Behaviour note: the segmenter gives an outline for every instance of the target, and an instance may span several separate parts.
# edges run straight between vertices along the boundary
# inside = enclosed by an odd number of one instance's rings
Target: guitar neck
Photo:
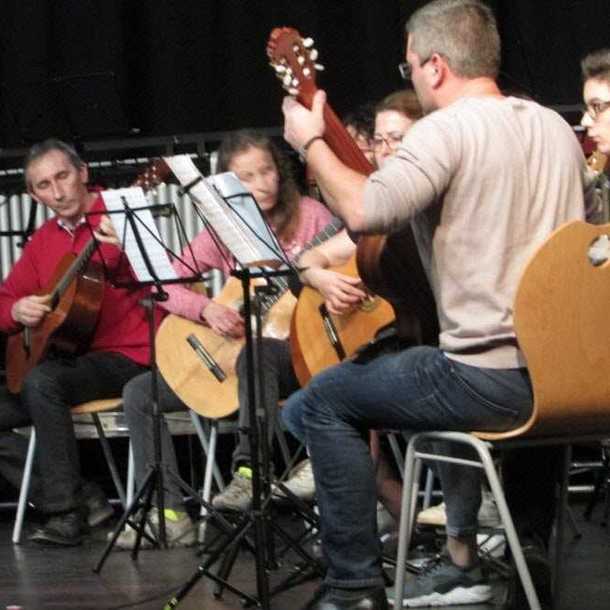
[[[324,116],[326,127],[324,139],[331,149],[343,163],[351,169],[357,172],[367,176],[373,172],[373,167],[363,154],[356,144],[354,140],[347,131],[342,123],[328,103],[326,103],[324,109]]]
[[[367,176],[373,172],[374,168],[358,147],[354,139],[347,131],[345,127],[330,105],[327,100],[324,106],[323,113],[326,127],[324,134],[324,140],[338,158],[347,166],[351,169],[357,172]],[[297,97],[298,101],[311,110],[314,95],[317,89],[313,83],[309,83]]]
[[[95,250],[95,240],[92,236],[83,249],[68,268],[53,290],[51,297],[53,303],[57,302],[62,296],[75,277],[85,269],[89,262]]]

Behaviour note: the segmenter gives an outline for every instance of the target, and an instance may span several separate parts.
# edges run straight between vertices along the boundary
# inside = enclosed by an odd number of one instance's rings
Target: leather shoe
[[[321,589],[318,593],[303,610],[387,610],[389,609],[384,587],[377,587],[376,588],[358,589],[347,589],[329,588]]]
[[[77,546],[83,541],[86,531],[86,524],[81,510],[76,510],[54,515],[49,518],[43,527],[39,528],[30,536],[30,540],[40,544],[64,546]]]
[[[87,515],[87,525],[92,528],[100,525],[109,519],[114,516],[114,510],[112,506],[108,501],[105,494],[99,486],[92,482],[84,482],[82,488],[82,502]]]

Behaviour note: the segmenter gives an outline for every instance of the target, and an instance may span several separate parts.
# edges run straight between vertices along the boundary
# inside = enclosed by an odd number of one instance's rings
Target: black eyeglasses
[[[595,122],[603,112],[610,108],[610,100],[605,101],[594,101],[586,106],[584,112]]]
[[[398,69],[402,79],[405,81],[410,81],[412,74],[412,66],[407,62],[402,62],[398,65]],[[431,60],[432,56],[428,56],[428,57],[424,59],[420,62],[419,67],[422,67]]]

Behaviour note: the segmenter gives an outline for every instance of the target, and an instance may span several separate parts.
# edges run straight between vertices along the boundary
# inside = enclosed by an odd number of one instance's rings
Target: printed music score
[[[168,280],[177,279],[177,275],[170,262],[167,252],[164,247],[150,209],[146,209],[149,205],[142,188],[137,187],[103,191],[102,195],[107,210],[111,212],[110,217],[135,275],[139,282],[150,282],[156,279],[151,275],[133,230],[125,212],[126,204],[134,216],[135,225],[148,258],[159,280]]]
[[[261,262],[285,263],[285,256],[275,236],[264,221],[256,203],[253,198],[234,173],[228,172],[204,178],[188,155],[177,155],[163,158],[186,192],[220,240],[232,254],[242,267],[260,266]]]

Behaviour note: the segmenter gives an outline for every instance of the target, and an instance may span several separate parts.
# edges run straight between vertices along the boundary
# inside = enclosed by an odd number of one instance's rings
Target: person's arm
[[[366,177],[352,170],[342,163],[321,138],[313,140],[316,136],[323,136],[325,129],[323,110],[326,99],[324,91],[318,91],[314,98],[311,112],[291,97],[284,98],[283,109],[285,118],[284,135],[285,139],[295,150],[299,150],[309,142],[306,154],[308,167],[312,170],[329,206],[346,224],[353,231],[365,231],[363,212],[363,194]]]
[[[8,332],[17,330],[21,326],[33,327],[38,325],[50,310],[48,303],[49,299],[48,295],[37,296],[36,293],[40,291],[41,287],[32,250],[38,248],[39,239],[35,235],[33,240],[26,245],[19,260],[14,265],[7,277],[0,287],[0,329]]]
[[[360,279],[337,272],[328,268],[340,266],[348,262],[355,253],[356,246],[345,229],[316,247],[306,251],[298,260],[298,265],[304,269],[299,276],[303,282],[319,291],[324,297],[327,308],[331,314],[342,314],[367,297]]]
[[[217,334],[238,337],[243,336],[245,329],[243,319],[237,311],[227,306],[214,301],[204,293],[191,290],[182,284],[169,284],[163,287],[170,297],[160,303],[163,308],[170,312],[193,321],[207,323]],[[182,277],[192,276],[192,268],[198,268],[202,272],[221,267],[222,258],[216,245],[211,238],[208,231],[204,230],[196,236],[188,247],[183,250],[181,257],[184,261],[176,259],[173,264],[177,274]],[[119,241],[111,221],[108,217],[104,215],[95,234],[97,238],[101,241],[115,245],[121,245]]]

